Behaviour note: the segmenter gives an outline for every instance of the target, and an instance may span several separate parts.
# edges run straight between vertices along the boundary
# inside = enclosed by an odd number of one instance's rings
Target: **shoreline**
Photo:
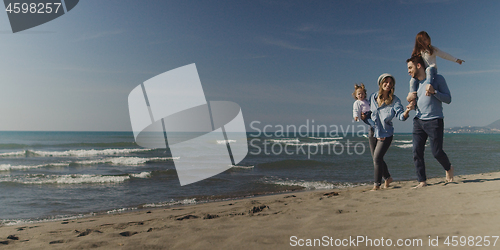
[[[435,239],[439,247],[446,247],[445,242],[447,236],[469,237],[498,236],[498,226],[500,222],[500,213],[497,208],[500,203],[500,171],[480,174],[456,176],[454,182],[445,184],[444,177],[428,179],[429,187],[414,189],[418,181],[394,181],[389,189],[370,192],[371,185],[342,189],[300,191],[183,206],[154,208],[111,214],[103,214],[84,218],[0,227],[0,241],[4,248],[42,248],[90,248],[113,249],[117,248],[132,249],[142,248],[157,249],[180,249],[261,248],[286,249],[302,244],[322,242],[322,237],[327,236],[333,240],[363,236],[367,239],[391,239],[395,245],[398,239],[421,240],[424,247]],[[350,247],[354,249],[370,247],[362,244]]]
[[[0,223],[0,228],[5,227],[31,225],[41,223],[60,222],[75,219],[81,219],[92,218],[98,216],[102,216],[127,213],[144,211],[145,210],[174,208],[221,202],[242,200],[275,195],[317,191],[324,191],[326,192],[330,190],[334,191],[345,190],[351,188],[370,185],[372,182],[361,182],[357,183],[349,183],[345,185],[342,182],[342,187],[328,188],[313,188],[313,189],[302,186],[290,186],[286,189],[281,190],[274,192],[256,193],[243,196],[235,196],[233,195],[226,197],[211,199],[205,199],[199,200],[195,197],[188,197],[182,200],[171,201],[169,202],[147,203],[128,207],[114,208],[107,210],[85,212],[77,214],[59,215],[49,217],[18,219],[1,219],[4,221]]]
[[[5,219],[0,225],[0,227],[7,227],[31,225],[42,223],[58,222],[72,220],[84,219],[102,216],[138,212],[148,210],[165,209],[194,206],[199,205],[230,201],[235,201],[270,196],[284,194],[289,194],[305,192],[322,191],[326,192],[330,190],[334,191],[337,190],[344,190],[350,188],[369,185],[369,183],[358,183],[360,184],[355,184],[351,187],[347,187],[328,189],[330,188],[320,189],[310,189],[303,187],[300,189],[280,191],[274,192],[251,194],[244,196],[233,196],[225,198],[207,199],[196,201],[196,198],[187,198],[183,200],[174,201],[170,202],[148,203],[130,207],[114,208],[114,209],[83,213],[72,215],[61,215],[36,219],[31,218],[25,219]],[[169,204],[162,205],[162,203],[173,203]]]

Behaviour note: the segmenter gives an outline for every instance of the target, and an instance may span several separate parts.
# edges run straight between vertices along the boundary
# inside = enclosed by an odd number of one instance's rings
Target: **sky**
[[[438,73],[445,77],[452,95],[452,104],[444,105],[445,127],[466,126],[485,126],[500,118],[500,109],[496,108],[500,86],[500,16],[500,1],[431,0],[427,1],[394,0],[308,1],[255,0],[249,1],[81,0],[73,10],[54,20],[28,30],[12,33],[6,12],[0,13],[0,75],[2,90],[0,94],[0,131],[132,131],[128,110],[128,95],[138,85],[159,74],[195,62],[207,101],[233,101],[240,105],[248,132],[254,132],[249,124],[278,126],[313,124],[317,125],[358,126],[352,120],[352,111],[354,84],[364,82],[369,94],[377,90],[377,77],[383,73],[390,73],[396,78],[396,94],[406,106],[409,79],[405,61],[411,54],[416,34],[424,29],[429,33],[433,45],[466,62],[461,65],[438,58]],[[411,132],[412,121],[395,122],[395,132]]]

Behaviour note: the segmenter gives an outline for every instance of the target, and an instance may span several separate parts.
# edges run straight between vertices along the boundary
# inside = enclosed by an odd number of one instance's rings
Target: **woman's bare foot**
[[[374,185],[373,189],[369,190],[371,191],[375,191],[380,190],[380,186],[378,186]]]
[[[454,169],[452,165],[448,171],[446,171],[446,182],[453,182],[454,173]]]
[[[426,182],[420,182],[419,185],[418,185],[414,187],[415,189],[420,188],[427,186]]]
[[[390,184],[393,180],[393,179],[394,178],[390,177],[389,178],[385,180],[384,187],[384,188],[388,188]]]

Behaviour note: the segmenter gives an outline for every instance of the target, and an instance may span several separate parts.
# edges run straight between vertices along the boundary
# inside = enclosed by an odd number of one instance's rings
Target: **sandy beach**
[[[445,184],[444,178],[435,178],[428,181],[430,185],[424,188],[413,189],[417,181],[394,182],[390,188],[372,192],[370,185],[346,189],[298,192],[178,207],[147,209],[127,213],[95,216],[80,219],[10,226],[0,227],[0,248],[5,249],[87,249],[91,248],[106,249],[287,249],[310,245],[318,247],[341,247],[345,249],[364,249],[376,246],[384,248],[388,245],[404,248],[411,246],[442,248],[465,245],[462,249],[469,249],[481,246],[487,249],[500,247],[500,240],[495,242],[500,234],[500,172],[473,175],[456,176],[454,182]]]

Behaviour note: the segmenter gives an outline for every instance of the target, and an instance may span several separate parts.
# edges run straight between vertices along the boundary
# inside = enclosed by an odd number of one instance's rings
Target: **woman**
[[[395,117],[403,121],[408,118],[410,109],[408,108],[404,109],[399,98],[394,95],[395,81],[394,77],[391,75],[387,73],[380,75],[378,79],[379,91],[373,93],[370,97],[370,107],[372,112],[371,117],[375,125],[370,129],[369,138],[369,142],[374,165],[374,176],[375,182],[372,191],[380,189],[382,178],[386,179],[383,187],[387,188],[392,181],[391,177],[386,164],[383,158],[391,144],[393,137],[394,130],[392,120]]]

